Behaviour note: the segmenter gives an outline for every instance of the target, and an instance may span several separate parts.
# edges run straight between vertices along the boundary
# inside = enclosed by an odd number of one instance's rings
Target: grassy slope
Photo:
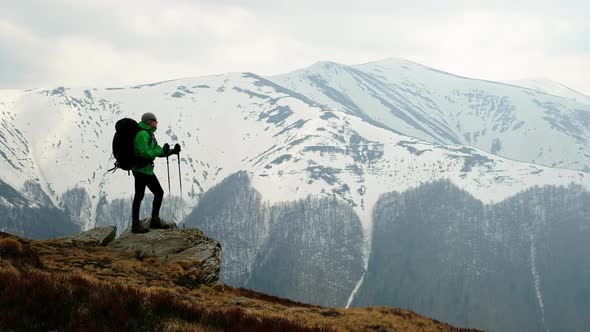
[[[143,260],[102,247],[92,247],[79,242],[56,239],[44,241],[31,241],[0,232],[0,330],[35,331],[57,330],[63,331],[308,331],[465,331],[405,310],[383,307],[372,307],[360,309],[327,308],[303,304],[221,284],[213,285],[199,285],[199,273],[190,262],[165,263],[153,258]]]

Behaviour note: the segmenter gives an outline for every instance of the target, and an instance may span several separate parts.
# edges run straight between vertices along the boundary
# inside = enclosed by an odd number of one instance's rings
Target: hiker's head
[[[156,117],[153,113],[147,112],[149,113],[144,113],[141,118],[141,121],[155,128],[157,128],[157,125],[158,121]]]

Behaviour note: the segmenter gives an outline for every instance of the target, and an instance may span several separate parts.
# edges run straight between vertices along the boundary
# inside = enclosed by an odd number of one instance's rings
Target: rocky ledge
[[[199,229],[179,229],[175,226],[170,229],[150,229],[149,233],[139,234],[132,233],[129,228],[124,231],[120,237],[116,238],[116,226],[97,228],[64,238],[65,242],[80,242],[92,246],[105,246],[115,251],[133,255],[139,260],[154,259],[163,264],[170,263],[181,264],[187,272],[184,276],[184,282],[188,287],[191,283],[202,284],[210,284],[218,282],[222,256],[222,248],[218,242],[206,236]],[[149,228],[149,218],[143,221],[145,226]]]

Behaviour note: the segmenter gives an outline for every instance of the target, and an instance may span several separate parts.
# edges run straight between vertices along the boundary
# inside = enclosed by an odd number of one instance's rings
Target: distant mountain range
[[[372,279],[376,247],[381,249],[383,223],[395,220],[404,207],[391,210],[376,229],[376,216],[388,194],[411,192],[429,183],[444,196],[441,204],[448,206],[432,215],[415,209],[404,220],[427,224],[435,220],[446,220],[463,210],[457,191],[482,204],[499,204],[536,186],[560,186],[573,192],[565,197],[579,197],[590,185],[590,102],[557,89],[542,90],[517,85],[465,78],[400,59],[389,59],[351,67],[324,61],[286,75],[263,77],[250,73],[236,73],[106,89],[62,87],[24,91],[0,91],[0,179],[21,195],[30,208],[41,206],[58,209],[69,218],[69,222],[83,229],[115,223],[122,230],[129,222],[133,180],[126,172],[105,173],[112,166],[111,145],[115,122],[122,117],[139,118],[143,112],[155,112],[161,121],[156,136],[160,143],[179,143],[184,147],[180,157],[184,193],[179,196],[176,157],[172,157],[170,173],[173,197],[166,197],[162,217],[198,227],[221,242],[225,250],[222,276],[227,282],[307,302],[336,305],[374,302],[363,284],[364,277]],[[529,310],[540,314],[526,316],[525,322],[489,325],[484,310],[467,317],[447,317],[448,312],[432,310],[434,316],[460,325],[508,330],[529,325],[529,320],[546,328],[558,323],[543,313],[543,275],[539,275],[534,258],[541,228],[535,227],[520,232],[528,249],[515,251],[524,262],[532,262],[527,281],[533,288]],[[473,210],[486,216],[483,226],[474,228],[477,240],[494,239],[498,249],[511,251],[518,241],[503,242],[504,230],[525,223],[514,214],[490,208]],[[497,255],[498,265],[472,265],[456,271],[458,279],[477,269],[493,269],[509,265],[504,254]],[[556,190],[530,192],[530,198],[542,212],[549,207],[541,197],[546,191],[553,202]],[[0,219],[1,229],[27,236],[24,227]],[[156,172],[167,191],[166,160],[156,160]],[[15,208],[13,191],[1,191],[0,203],[8,209]],[[590,223],[583,211],[573,217],[581,228]],[[421,232],[404,229],[407,237],[420,238]],[[454,227],[464,228],[463,219],[455,219]],[[428,199],[419,189],[415,199]],[[362,300],[354,301],[355,292],[362,294]],[[147,211],[150,200],[146,198],[142,207]],[[388,295],[390,301],[399,301],[395,294]],[[420,309],[430,313],[432,308],[426,305]],[[422,273],[437,274],[426,268]],[[444,250],[459,250],[452,245]],[[386,278],[382,271],[376,278]]]
[[[302,70],[272,78],[275,82],[330,107],[343,110],[396,132],[422,139],[432,143],[469,145],[506,158],[553,167],[588,170],[590,153],[588,145],[590,122],[590,100],[556,83],[552,84],[544,82],[542,90],[462,77],[401,59],[391,59],[355,66],[345,66],[328,62],[321,62]],[[529,82],[523,86],[539,87]],[[571,100],[572,95],[579,101]]]

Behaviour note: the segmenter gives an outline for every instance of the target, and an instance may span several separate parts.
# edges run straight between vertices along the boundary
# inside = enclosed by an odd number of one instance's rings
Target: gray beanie
[[[144,113],[141,118],[141,121],[145,123],[147,123],[152,120],[157,121],[155,114],[148,112],[149,113]]]

